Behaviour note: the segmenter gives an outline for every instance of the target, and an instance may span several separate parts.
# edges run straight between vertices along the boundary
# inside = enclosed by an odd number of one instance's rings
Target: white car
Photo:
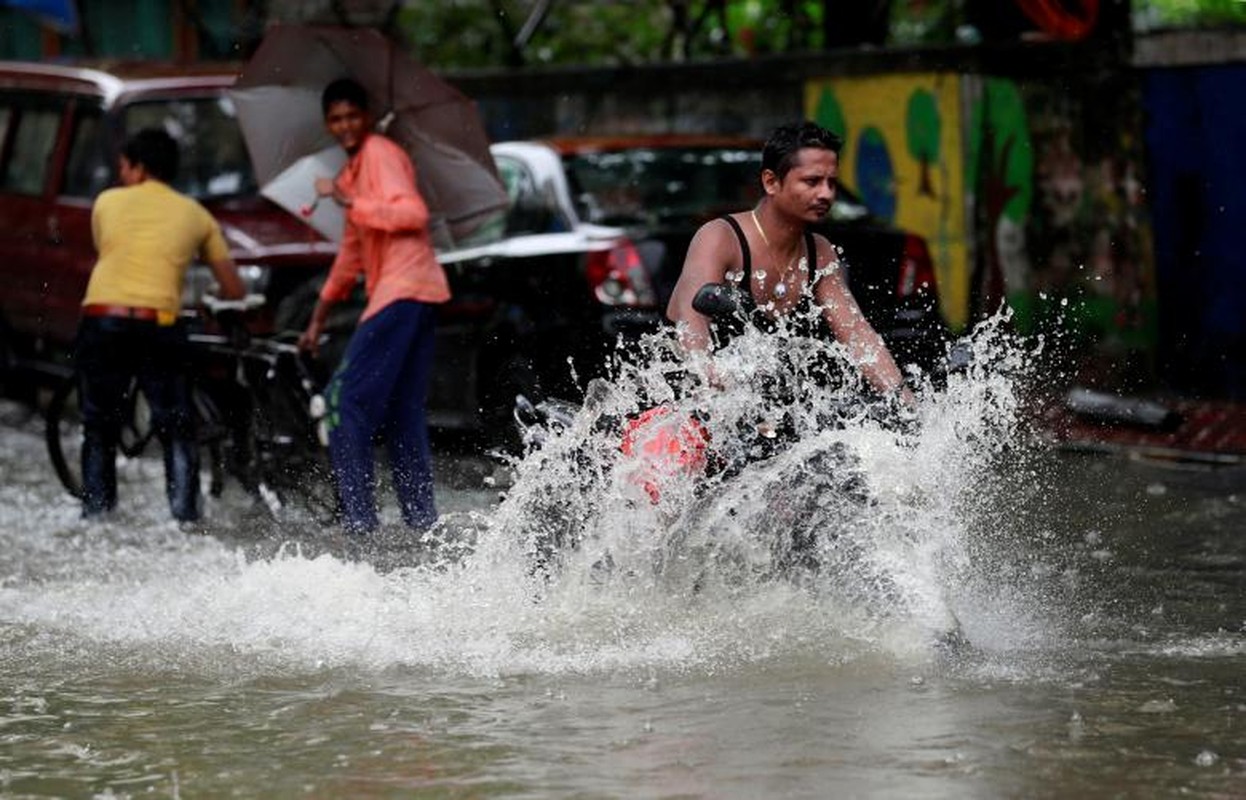
[[[581,217],[559,153],[548,145],[535,142],[494,143],[492,152],[511,199],[509,210],[465,240],[438,252],[449,277],[454,298],[442,307],[437,342],[439,363],[448,365],[435,375],[428,406],[431,425],[453,429],[483,429],[490,434],[508,435],[515,394],[577,398],[585,381],[600,374],[617,342],[655,330],[663,321],[653,277],[665,250],[659,242],[635,242],[623,227],[599,224]]]

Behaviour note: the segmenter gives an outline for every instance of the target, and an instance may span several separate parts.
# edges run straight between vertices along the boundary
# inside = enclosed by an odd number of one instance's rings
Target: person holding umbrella
[[[428,529],[436,520],[425,402],[432,368],[436,306],[451,297],[447,277],[436,257],[430,237],[428,207],[418,191],[414,166],[404,149],[372,129],[366,90],[351,77],[332,81],[322,92],[321,105],[327,130],[347,154],[348,160],[336,178],[321,177],[314,183],[318,197],[330,198],[345,210],[346,224],[342,242],[308,325],[299,340],[300,347],[315,353],[331,307],[351,295],[360,274],[364,277],[367,303],[345,354],[327,389],[330,458],[340,500],[343,526],[351,534],[369,534],[379,527],[375,502],[373,440],[378,431],[385,434],[393,480],[403,521],[414,530]]]

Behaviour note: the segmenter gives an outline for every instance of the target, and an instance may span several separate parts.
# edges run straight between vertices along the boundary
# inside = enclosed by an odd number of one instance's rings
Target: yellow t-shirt
[[[219,225],[207,210],[195,200],[154,179],[148,179],[136,185],[111,189],[100,194],[93,207],[92,218],[93,237],[99,257],[92,271],[83,304],[106,304],[151,308],[176,314],[180,310],[183,281],[188,264],[197,254],[210,263],[228,257],[229,251]]]

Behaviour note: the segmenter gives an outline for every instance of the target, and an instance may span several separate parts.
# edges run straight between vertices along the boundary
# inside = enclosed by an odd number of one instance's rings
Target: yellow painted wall
[[[963,162],[961,83],[954,73],[926,73],[811,80],[805,86],[805,114],[844,136],[845,143],[840,162],[840,181],[867,199],[885,199],[870,206],[877,213],[891,210],[893,224],[925,236],[935,265],[944,317],[957,330],[967,322],[971,268],[967,237],[965,172]],[[927,145],[926,152],[933,154],[923,173],[922,160],[914,155],[910,133]],[[867,160],[873,166],[867,173],[876,177],[869,192],[857,183]],[[915,118],[911,105],[920,94],[933,114]],[[889,187],[878,185],[878,176],[890,174]],[[863,158],[863,137],[871,156]],[[890,162],[890,171],[879,169],[879,163]]]

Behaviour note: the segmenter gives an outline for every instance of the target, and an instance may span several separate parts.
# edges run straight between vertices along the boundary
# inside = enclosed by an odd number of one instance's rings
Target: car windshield
[[[131,104],[125,109],[123,121],[126,137],[147,127],[161,128],[174,137],[180,144],[180,163],[174,187],[202,201],[256,192],[257,185],[232,102],[224,95],[206,97],[143,101]]]
[[[761,195],[758,174],[759,156],[754,150],[739,148],[642,148],[618,151],[577,153],[564,160],[578,215],[585,221],[610,225],[654,224],[675,223],[707,218],[750,205]]]
[[[712,217],[750,207],[760,199],[760,152],[755,148],[718,147],[660,148],[642,147],[619,151],[578,153],[563,159],[580,219],[597,224],[662,226],[703,222]],[[848,222],[865,218],[870,212],[851,192],[841,186],[829,215],[832,220]]]

